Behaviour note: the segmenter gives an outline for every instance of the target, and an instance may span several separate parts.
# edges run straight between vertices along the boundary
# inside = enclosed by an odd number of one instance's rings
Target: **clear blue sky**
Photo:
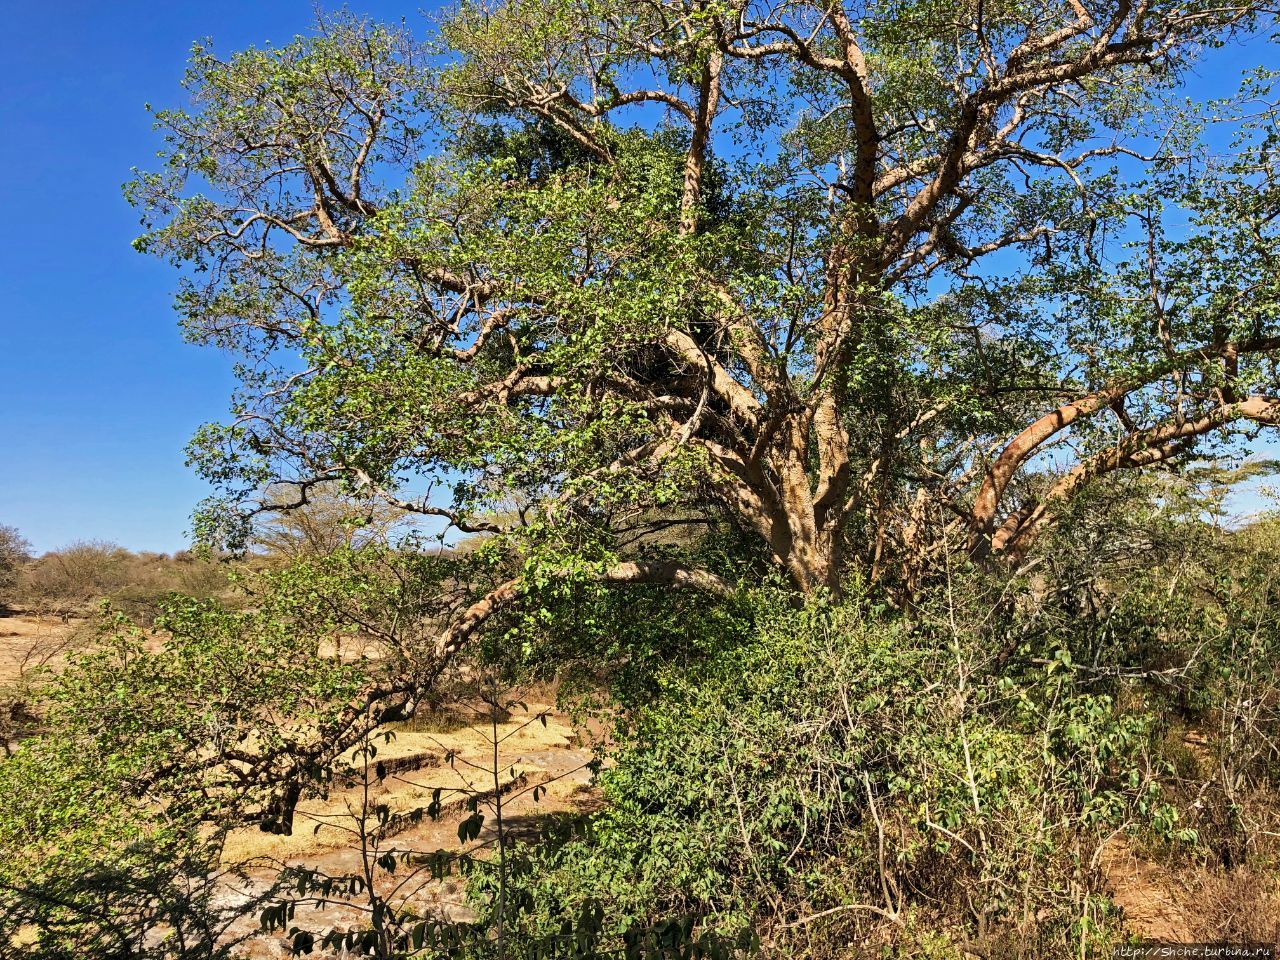
[[[169,306],[175,276],[164,264],[131,251],[138,220],[119,190],[134,165],[146,166],[158,145],[143,104],[174,105],[181,99],[178,83],[191,41],[210,35],[220,51],[271,41],[280,43],[309,28],[314,8],[310,0],[278,0],[160,3],[47,0],[8,5],[0,45],[4,82],[0,103],[0,203],[7,223],[0,235],[0,523],[16,525],[40,552],[81,539],[106,539],[135,549],[174,550],[184,546],[190,508],[209,491],[183,464],[183,445],[199,423],[222,416],[233,384],[228,357],[182,342]],[[372,0],[351,5],[358,12],[421,23],[417,6]],[[1220,95],[1235,87],[1230,74],[1208,67],[1186,92],[1197,97]],[[1217,58],[1233,65],[1280,62],[1275,49],[1260,41]]]

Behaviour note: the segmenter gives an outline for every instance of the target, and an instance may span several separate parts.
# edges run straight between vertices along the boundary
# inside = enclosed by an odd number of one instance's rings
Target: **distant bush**
[[[0,524],[0,610],[12,599],[11,595],[20,577],[23,567],[29,559],[30,545],[14,527]]]
[[[264,491],[263,504],[267,509],[253,525],[250,542],[257,551],[279,558],[327,555],[344,548],[356,549],[375,544],[385,544],[408,529],[405,513],[377,500],[346,495],[335,483],[322,484],[303,490],[292,484],[279,483]]]
[[[218,561],[183,552],[172,555],[150,552],[135,553],[114,544],[94,541],[77,543],[57,551],[52,551],[26,564],[15,588],[16,599],[25,606],[40,613],[68,616],[88,615],[101,600],[108,600],[134,618],[146,622],[151,619],[161,598],[174,592],[201,598],[217,595],[227,587],[227,571]]]

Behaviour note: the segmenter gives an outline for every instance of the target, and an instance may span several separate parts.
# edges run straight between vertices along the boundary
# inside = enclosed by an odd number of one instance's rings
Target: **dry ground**
[[[84,627],[83,621],[65,621],[57,617],[44,617],[22,614],[0,615],[0,688],[19,682],[41,666],[48,666],[56,669],[64,663],[66,653]]]
[[[310,868],[335,876],[362,872],[363,862],[358,828],[360,815],[369,805],[384,804],[399,815],[428,806],[439,788],[444,811],[438,820],[423,819],[391,834],[382,847],[406,855],[464,851],[491,857],[495,835],[495,796],[501,793],[505,833],[509,839],[534,835],[543,817],[589,808],[597,801],[589,768],[592,752],[549,704],[533,702],[496,728],[500,742],[495,766],[492,727],[479,724],[440,731],[398,730],[394,741],[380,747],[376,759],[386,765],[386,778],[378,780],[371,766],[367,799],[363,776],[325,799],[315,798],[299,803],[291,836],[272,836],[253,829],[238,831],[229,838],[224,855],[228,865],[246,863],[248,880],[228,879],[224,898],[228,901],[262,892],[281,865]],[[400,867],[393,874],[378,873],[378,889],[408,905],[417,915],[458,921],[472,918],[458,879],[433,880],[429,871]],[[330,903],[321,910],[309,904],[298,907],[294,922],[313,931],[359,929],[366,918],[358,907]],[[257,932],[250,917],[234,926],[232,934],[248,938],[239,948],[245,957],[287,957],[287,937]],[[466,798],[477,797],[486,822],[477,841],[461,844],[457,825],[470,814]],[[545,725],[536,717],[546,712]]]
[[[1143,940],[1171,943],[1230,942],[1280,944],[1280,891],[1273,876],[1242,866],[1231,869],[1210,869],[1197,864],[1175,872],[1136,853],[1127,841],[1118,837],[1105,845],[1101,864],[1107,891],[1122,914],[1126,932]]]

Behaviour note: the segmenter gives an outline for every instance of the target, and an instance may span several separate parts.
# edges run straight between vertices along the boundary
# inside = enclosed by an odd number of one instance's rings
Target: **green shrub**
[[[696,667],[659,676],[660,696],[628,717],[620,748],[599,778],[605,804],[581,830],[558,843],[521,846],[516,851],[507,927],[530,939],[554,933],[591,904],[599,904],[618,937],[627,927],[682,915],[702,916],[705,927],[730,935],[749,925],[783,953],[795,953],[821,929],[835,943],[859,940],[915,950],[1002,939],[1070,954],[1081,938],[1106,936],[1106,905],[1087,878],[1093,853],[1111,831],[1138,823],[1168,833],[1177,822],[1151,774],[1152,716],[1120,709],[1110,696],[1080,688],[1068,653],[1026,648],[1016,665],[995,665],[982,635],[941,636],[926,624],[890,619],[857,602],[791,609],[779,595],[757,594],[757,628],[748,643],[728,647]],[[485,873],[471,883],[476,902],[489,905],[493,877]]]

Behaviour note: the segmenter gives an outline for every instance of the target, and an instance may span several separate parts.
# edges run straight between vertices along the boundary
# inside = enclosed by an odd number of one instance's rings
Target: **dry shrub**
[[[1186,880],[1195,906],[1192,921],[1194,937],[1200,941],[1270,944],[1280,947],[1280,887],[1273,872],[1260,870],[1250,866],[1243,866],[1230,870],[1200,870]]]
[[[4,609],[5,605],[11,598],[11,594],[20,577],[22,569],[29,559],[30,545],[15,528],[0,523],[0,610]]]
[[[23,571],[17,594],[22,604],[39,613],[59,615],[65,618],[88,615],[101,600],[108,600],[139,621],[146,623],[151,620],[161,599],[172,592],[201,597],[215,596],[227,588],[227,570],[218,560],[202,558],[188,552],[171,555],[151,552],[135,553],[113,544],[101,542],[80,542],[60,550],[50,552],[29,563]]]
[[[407,732],[441,734],[446,734],[473,727],[481,720],[480,715],[473,706],[458,704],[446,704],[432,709],[419,709],[412,718],[395,724],[395,729]],[[512,715],[506,710],[499,710],[497,714],[499,723],[507,723]]]

